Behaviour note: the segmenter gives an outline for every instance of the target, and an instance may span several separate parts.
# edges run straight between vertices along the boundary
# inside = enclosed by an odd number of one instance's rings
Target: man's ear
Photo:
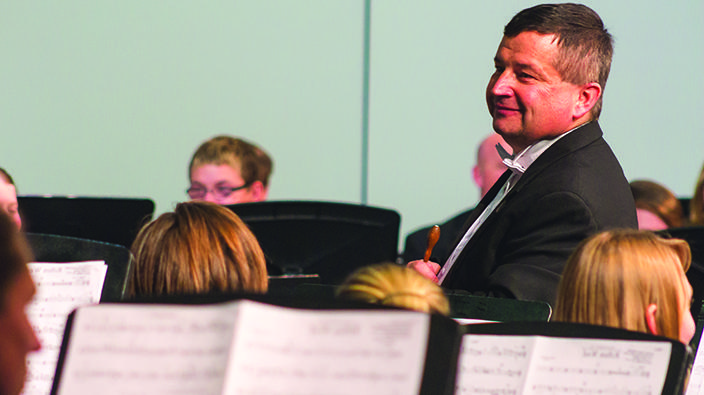
[[[647,306],[645,314],[646,324],[650,333],[656,335],[660,335],[659,330],[656,323],[657,305],[652,303]]]
[[[481,189],[483,183],[481,174],[477,165],[475,165],[472,169],[472,173],[473,179],[476,185]]]
[[[578,119],[588,114],[595,105],[597,101],[601,96],[602,92],[602,88],[597,82],[593,82],[585,84],[581,87],[576,105],[575,104],[573,115],[574,119]]]
[[[254,181],[249,188],[250,198],[250,202],[258,202],[266,200],[268,193],[268,188],[264,187],[263,183],[260,181]]]

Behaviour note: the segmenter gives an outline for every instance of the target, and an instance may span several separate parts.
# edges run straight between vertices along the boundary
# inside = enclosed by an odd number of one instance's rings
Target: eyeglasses
[[[196,187],[192,186],[187,189],[187,193],[191,199],[204,199],[208,192],[212,192],[215,197],[220,200],[228,198],[233,192],[247,188],[252,184],[250,183],[245,183],[244,185],[237,187],[217,186],[212,190],[202,187]]]

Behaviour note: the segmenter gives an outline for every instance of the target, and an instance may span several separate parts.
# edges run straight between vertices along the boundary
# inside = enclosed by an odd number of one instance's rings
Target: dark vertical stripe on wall
[[[364,5],[364,20],[363,67],[362,116],[362,141],[361,154],[362,152],[361,165],[361,204],[365,205],[368,204],[369,164],[369,96],[370,74],[370,54],[371,0],[365,0]]]

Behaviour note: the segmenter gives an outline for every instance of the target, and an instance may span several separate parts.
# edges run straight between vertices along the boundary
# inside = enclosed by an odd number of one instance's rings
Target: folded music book
[[[407,311],[383,309],[359,309],[313,310],[276,306],[248,300],[240,300],[208,305],[105,304],[80,308],[72,313],[67,325],[51,394],[170,394],[258,394],[322,395],[327,394],[453,394],[455,371],[461,336],[459,326],[448,318]]]
[[[455,394],[493,394],[498,395],[521,394],[619,394],[629,395],[681,394],[686,380],[690,357],[689,348],[678,341],[667,338],[606,327],[579,324],[529,322],[525,323],[511,323],[468,325],[464,327],[467,332],[462,341]]]

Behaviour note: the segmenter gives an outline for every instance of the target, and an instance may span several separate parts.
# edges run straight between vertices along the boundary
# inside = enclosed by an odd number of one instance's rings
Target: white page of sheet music
[[[704,352],[699,353],[704,347],[704,332],[699,341],[699,346],[696,353],[688,383],[685,393],[685,395],[704,395],[703,386],[704,380],[704,356],[703,358]]]
[[[281,394],[294,395],[419,394],[429,335],[430,315],[407,311],[338,311],[289,310],[261,304],[249,303],[240,312],[242,318],[237,327],[224,395],[256,395]]]
[[[28,355],[28,366],[27,379],[22,394],[27,395],[49,395],[67,317],[72,310],[80,306],[99,303],[107,268],[105,261],[88,261],[86,262],[58,263],[28,263],[29,270],[37,288],[37,292],[33,300],[28,307],[28,317],[41,343],[41,350]]]
[[[474,335],[464,336],[458,371],[456,394],[484,394],[488,393],[505,394],[621,394],[640,395],[661,393],[669,365],[671,346],[670,342],[617,340],[608,339],[555,338],[536,336],[518,336]]]
[[[158,395],[186,394],[199,395],[220,394],[231,344],[232,334],[239,306],[235,303],[202,306],[190,305],[103,305],[79,309],[74,321],[58,394],[86,394],[119,395],[143,394]]]
[[[465,335],[462,340],[457,371],[456,394],[521,394],[530,362],[530,356],[534,347],[534,342],[531,337],[523,336]]]

